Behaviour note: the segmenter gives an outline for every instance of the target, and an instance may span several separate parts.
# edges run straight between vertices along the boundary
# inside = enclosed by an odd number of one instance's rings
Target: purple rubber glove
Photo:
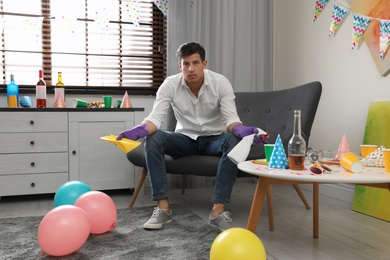
[[[117,137],[116,140],[121,140],[122,138],[126,138],[134,141],[144,137],[148,135],[148,128],[147,124],[143,124],[135,126],[131,129],[126,130],[121,132]]]
[[[260,134],[261,135],[256,135],[254,136],[253,145],[254,146],[260,143],[267,144],[269,143],[268,140],[265,139],[269,136],[268,135]]]
[[[241,139],[246,136],[253,134],[255,134],[259,132],[257,128],[256,127],[241,125],[243,124],[236,124],[232,129],[232,133],[237,137]]]
[[[237,137],[241,139],[246,136],[253,134],[255,134],[253,142],[253,146],[258,144],[261,143],[268,143],[265,138],[267,137],[267,136],[263,134],[259,135],[255,135],[260,131],[255,127],[251,126],[247,126],[239,124],[236,124],[232,129],[232,133]]]

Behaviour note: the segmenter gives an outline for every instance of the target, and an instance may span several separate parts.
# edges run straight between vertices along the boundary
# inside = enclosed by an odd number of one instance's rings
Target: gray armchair
[[[243,124],[259,127],[269,134],[268,143],[274,143],[279,133],[286,152],[288,143],[293,131],[293,110],[301,110],[301,124],[302,134],[308,144],[312,126],[322,91],[322,86],[320,82],[312,82],[307,84],[284,90],[263,92],[239,92],[235,93],[237,110],[239,116]],[[215,177],[220,157],[212,156],[196,155],[174,159],[168,155],[165,158],[167,173],[182,175],[182,193],[184,194],[186,183],[186,175],[208,176]],[[141,145],[127,154],[128,160],[136,166],[144,168],[139,179],[132,197],[129,207],[133,206],[147,174],[146,164],[144,154],[144,146]],[[251,149],[248,159],[258,159],[265,158],[264,149],[263,145],[259,144]],[[270,230],[274,230],[272,203],[272,189],[269,189],[267,196]],[[173,111],[169,111],[167,117],[167,130],[175,131],[176,121],[173,115]],[[293,185],[307,208],[311,208],[298,185]],[[239,171],[238,177],[254,177],[252,175]]]

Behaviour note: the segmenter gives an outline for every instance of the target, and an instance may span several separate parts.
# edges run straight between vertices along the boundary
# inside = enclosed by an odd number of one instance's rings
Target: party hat
[[[278,135],[276,141],[275,140],[275,145],[269,162],[268,165],[271,168],[279,168],[286,169],[288,168],[288,164],[286,155],[280,135]]]
[[[127,91],[126,91],[122,100],[122,102],[120,108],[132,108],[132,105],[129,97]]]
[[[66,105],[62,96],[61,92],[59,91],[56,97],[55,96],[55,101],[53,105],[53,108],[66,108]]]
[[[350,152],[350,150],[347,139],[346,134],[344,134],[342,138],[341,142],[339,146],[338,151],[335,157],[335,160],[340,160],[341,157],[344,153],[349,152]]]
[[[385,149],[385,147],[384,146],[380,146],[374,151],[369,154],[364,158],[361,161],[363,165],[363,166],[374,167],[384,167],[384,160],[383,149]]]

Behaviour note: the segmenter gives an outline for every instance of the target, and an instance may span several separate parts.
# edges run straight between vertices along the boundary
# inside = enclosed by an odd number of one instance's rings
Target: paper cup
[[[345,169],[349,171],[354,173],[358,173],[362,171],[363,167],[363,166],[358,157],[356,154],[349,152],[344,154],[343,154],[341,158],[340,159],[340,165]]]
[[[103,100],[104,102],[105,108],[111,108],[112,100],[112,96],[103,96]]]
[[[383,152],[384,160],[385,171],[390,173],[390,149],[383,149],[382,152]]]
[[[74,103],[74,107],[87,107],[88,103],[89,102],[79,99],[75,98]]]
[[[266,158],[266,162],[269,162],[273,151],[275,145],[273,144],[264,144],[264,149]]]
[[[22,96],[19,101],[20,106],[22,107],[26,107],[31,108],[32,106],[32,98],[29,96]]]
[[[372,152],[374,151],[379,147],[376,145],[372,145],[368,144],[362,145],[364,144],[360,145],[360,150],[362,158],[364,158]]]

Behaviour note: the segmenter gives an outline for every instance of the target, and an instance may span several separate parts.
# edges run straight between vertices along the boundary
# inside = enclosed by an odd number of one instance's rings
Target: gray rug
[[[69,255],[62,257],[53,257],[46,255],[40,255],[41,251],[37,238],[37,233],[39,224],[43,217],[29,217],[0,219],[0,259],[78,259],[82,260],[93,259],[149,259],[209,259],[209,254],[211,246],[214,240],[220,232],[218,229],[211,226],[198,216],[180,205],[171,205],[174,215],[174,220],[159,230],[147,231],[142,228],[143,223],[151,216],[154,207],[149,207],[126,209],[122,209],[118,210],[117,227],[107,233],[98,235],[90,235],[88,239],[80,249]]]

